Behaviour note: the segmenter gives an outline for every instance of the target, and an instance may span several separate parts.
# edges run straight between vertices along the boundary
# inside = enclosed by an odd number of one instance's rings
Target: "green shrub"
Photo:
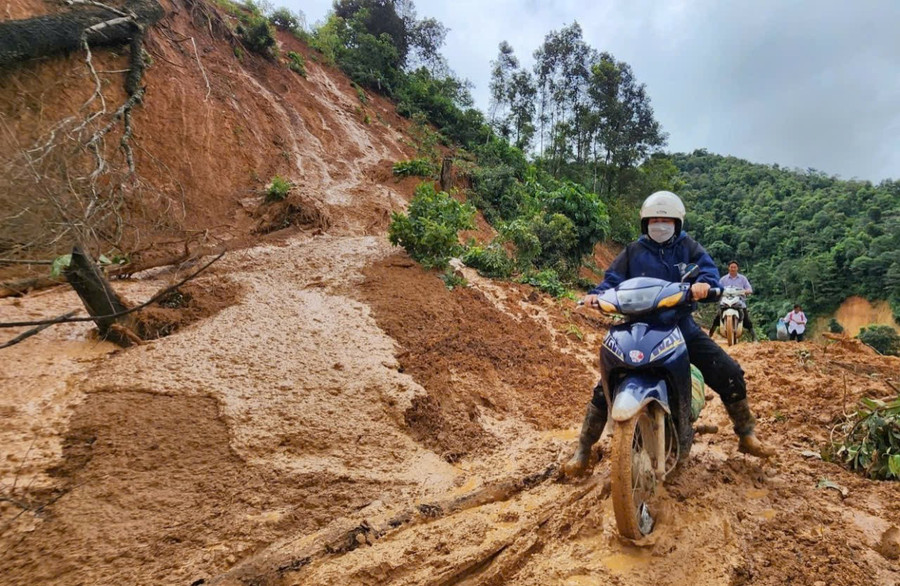
[[[900,336],[891,326],[873,324],[862,329],[857,337],[864,343],[870,346],[882,354],[887,355],[900,356]]]
[[[286,197],[293,186],[291,182],[275,174],[266,190],[266,202],[283,201]]]
[[[412,257],[426,267],[444,268],[450,258],[459,254],[462,249],[458,239],[459,230],[474,228],[473,218],[476,210],[470,205],[460,203],[444,192],[437,192],[431,183],[422,183],[418,187],[407,214],[393,212],[389,232],[389,239],[392,244],[403,246]]]
[[[552,191],[539,193],[540,206],[549,214],[561,214],[571,221],[575,231],[576,243],[570,250],[570,259],[576,262],[580,261],[581,257],[592,252],[594,245],[601,240],[609,236],[610,232],[609,216],[605,205],[596,194],[588,192],[584,187],[569,181],[565,181],[556,189]]]
[[[844,332],[843,326],[832,316],[828,324],[828,328],[829,332],[838,334]]]
[[[305,60],[303,56],[293,51],[288,51],[287,56],[289,61],[288,66],[290,69],[305,78],[306,76]]]
[[[872,479],[900,479],[900,394],[895,398],[888,402],[866,398],[861,399],[859,409],[844,426],[845,430],[849,428],[845,438],[834,453],[852,469],[860,471]]]
[[[560,280],[557,272],[551,269],[547,269],[539,272],[529,272],[523,275],[519,280],[523,283],[531,285],[556,297],[561,297],[568,294],[568,289]]]
[[[269,19],[272,24],[280,29],[289,31],[293,33],[297,33],[301,31],[305,19],[301,13],[297,14],[292,13],[288,8],[280,7],[273,12]]]
[[[244,18],[237,28],[238,34],[249,49],[259,54],[269,58],[277,57],[277,48],[274,28],[264,16],[258,15],[251,15]]]
[[[358,100],[364,105],[368,103],[368,98],[363,88],[359,86],[356,82],[351,81],[351,85],[354,89],[356,93]]]
[[[541,252],[541,242],[531,229],[530,223],[527,219],[519,218],[509,223],[500,225],[500,235],[503,240],[510,242],[514,245],[516,250],[515,259],[516,263],[520,270],[524,270],[530,268],[533,262]]]
[[[499,243],[493,242],[485,247],[475,245],[471,246],[466,250],[461,259],[466,265],[475,269],[483,276],[494,278],[507,278],[511,276],[514,268],[513,261]]]
[[[396,162],[393,166],[393,175],[400,177],[416,176],[426,178],[433,177],[436,173],[436,168],[429,160],[422,158],[414,159]]]
[[[568,266],[575,260],[580,260],[577,251],[578,238],[575,225],[569,218],[564,215],[556,213],[547,216],[537,215],[531,221],[529,227],[540,243],[541,250],[533,262],[539,268],[552,268],[556,269]]]
[[[520,205],[523,200],[517,175],[517,170],[511,166],[503,164],[497,166],[483,167],[477,167],[474,171],[472,177],[474,200],[489,222],[495,223],[501,220],[510,221],[516,218],[521,212]]]
[[[440,276],[441,280],[445,283],[447,289],[452,290],[458,287],[464,287],[468,286],[467,280],[463,277],[455,273],[449,266]]]

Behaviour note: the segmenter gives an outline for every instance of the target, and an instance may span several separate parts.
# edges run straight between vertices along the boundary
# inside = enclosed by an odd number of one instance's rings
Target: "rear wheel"
[[[633,539],[638,539],[651,532],[658,512],[655,500],[659,479],[657,475],[657,463],[662,451],[657,449],[659,435],[651,415],[649,405],[627,421],[617,422],[613,434],[611,456],[611,495],[618,530],[623,536]]]
[[[727,316],[725,319],[726,338],[729,346],[736,344],[735,318],[732,316]]]

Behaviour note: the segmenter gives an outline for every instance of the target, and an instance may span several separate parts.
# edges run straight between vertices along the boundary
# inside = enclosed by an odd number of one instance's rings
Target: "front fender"
[[[668,413],[670,413],[667,384],[665,380],[656,376],[637,374],[632,374],[623,379],[617,388],[612,408],[611,414],[614,421],[625,421],[631,418],[650,402],[655,401]]]

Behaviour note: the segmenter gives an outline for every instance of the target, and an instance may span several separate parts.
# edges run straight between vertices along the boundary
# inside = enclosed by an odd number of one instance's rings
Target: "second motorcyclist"
[[[614,287],[627,279],[642,276],[677,282],[681,279],[679,263],[695,263],[700,267],[700,273],[691,286],[693,300],[704,299],[712,286],[718,285],[719,275],[715,264],[703,248],[682,230],[685,213],[684,205],[676,194],[662,190],[649,196],[644,202],[640,211],[642,236],[636,241],[631,243],[619,254],[605,273],[603,282],[589,292],[584,301],[586,305],[595,306],[598,293]],[[739,438],[739,451],[759,457],[773,456],[776,450],[758,439],[754,433],[755,419],[748,406],[743,369],[697,325],[689,314],[679,320],[679,326],[686,341],[691,363],[699,368],[706,382],[721,398]],[[589,469],[591,447],[598,441],[607,422],[609,408],[603,390],[601,381],[594,389],[592,399],[588,405],[575,455],[561,468],[564,477],[581,476]]]
[[[722,288],[731,287],[743,290],[745,296],[751,295],[753,291],[750,283],[746,276],[739,273],[739,266],[737,261],[732,260],[728,265],[728,273],[719,279],[719,283]],[[752,341],[758,340],[749,312],[749,308],[743,307],[743,327],[750,333]],[[720,324],[721,320],[721,309],[716,315],[709,331],[709,336],[713,336],[714,332]]]

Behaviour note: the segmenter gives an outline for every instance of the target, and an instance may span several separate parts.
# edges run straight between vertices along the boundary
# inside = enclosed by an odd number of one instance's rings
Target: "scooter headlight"
[[[615,340],[611,335],[607,335],[604,339],[603,344],[604,347],[621,361],[624,362],[624,355],[623,351],[619,348]]]
[[[652,309],[657,298],[662,288],[661,286],[653,286],[636,289],[617,290],[617,296],[621,310],[625,314],[646,312]]]
[[[676,348],[685,343],[682,335],[680,331],[676,329],[658,344],[650,354],[650,363],[661,357],[671,352]]]

